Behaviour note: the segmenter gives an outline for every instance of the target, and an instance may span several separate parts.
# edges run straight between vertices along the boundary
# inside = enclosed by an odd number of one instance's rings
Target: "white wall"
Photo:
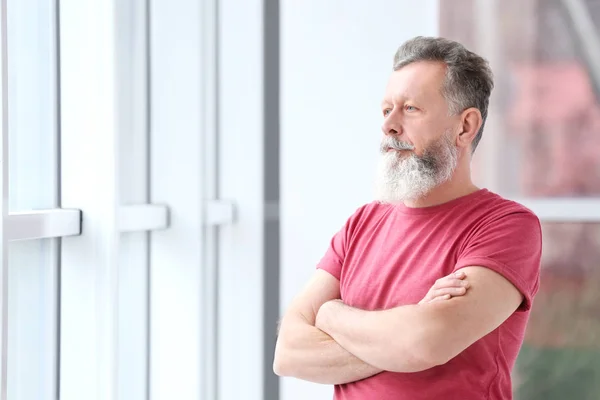
[[[375,4],[359,0],[330,1],[308,0],[303,1],[281,0],[281,254],[281,306],[283,312],[293,297],[313,273],[316,263],[324,253],[331,237],[357,207],[372,199],[372,183],[381,135],[379,106],[385,85],[391,69],[394,52],[404,40],[417,35],[436,35],[438,30],[438,5],[436,0],[427,0],[416,3],[405,0],[385,0]],[[281,400],[312,399],[329,399],[332,388],[285,378],[281,383]]]

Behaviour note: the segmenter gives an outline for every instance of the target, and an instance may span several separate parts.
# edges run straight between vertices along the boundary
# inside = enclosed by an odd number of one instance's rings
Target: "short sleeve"
[[[343,226],[332,238],[326,252],[317,265],[317,269],[321,269],[329,273],[337,279],[340,280],[342,269],[348,248],[350,239],[355,228],[366,206],[363,206],[356,211],[346,222]]]
[[[321,269],[329,273],[337,279],[340,280],[341,273],[345,252],[346,243],[345,238],[345,232],[346,224],[344,227],[334,235],[326,252],[317,265],[317,269]]]
[[[524,300],[518,310],[525,311],[530,310],[533,299],[539,288],[542,243],[541,226],[538,218],[531,211],[520,211],[503,215],[493,219],[468,239],[459,254],[455,270],[470,266],[479,266],[488,268],[500,274],[514,285],[524,295]]]

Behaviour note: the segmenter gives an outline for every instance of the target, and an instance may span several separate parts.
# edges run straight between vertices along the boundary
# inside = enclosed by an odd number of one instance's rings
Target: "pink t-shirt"
[[[366,310],[387,309],[397,306],[418,303],[437,279],[463,267],[480,266],[489,268],[503,275],[523,294],[524,300],[519,309],[498,328],[472,345],[446,364],[416,373],[400,373],[384,372],[364,380],[335,387],[335,400],[428,400],[433,399],[456,400],[504,400],[512,398],[511,372],[523,341],[533,297],[538,292],[541,249],[541,230],[538,218],[529,210],[515,202],[509,201],[485,189],[438,206],[419,208],[386,205],[374,202],[360,208],[333,238],[330,247],[318,266],[340,280],[342,300],[348,305]]]

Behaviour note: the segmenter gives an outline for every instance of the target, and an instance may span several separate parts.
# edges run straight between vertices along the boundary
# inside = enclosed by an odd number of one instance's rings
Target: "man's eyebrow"
[[[417,100],[417,96],[405,94],[396,98],[390,99],[389,97],[384,99],[381,104],[382,107],[388,105],[392,105],[394,104],[394,100],[396,100],[399,102],[412,101],[416,102]]]

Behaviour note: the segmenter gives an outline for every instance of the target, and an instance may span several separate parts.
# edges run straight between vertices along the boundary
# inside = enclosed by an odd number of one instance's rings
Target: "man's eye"
[[[388,116],[391,112],[391,109],[385,109],[384,111],[383,109],[383,114],[384,116]]]
[[[408,105],[406,105],[405,108],[406,111],[411,112],[416,111],[417,109],[416,107]]]

